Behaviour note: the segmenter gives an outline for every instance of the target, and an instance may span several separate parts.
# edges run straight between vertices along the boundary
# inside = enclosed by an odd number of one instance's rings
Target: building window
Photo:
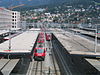
[[[14,21],[14,19],[11,20]]]
[[[12,24],[14,24],[13,22]]]
[[[11,27],[14,28],[14,26]]]
[[[13,13],[12,13],[13,15],[15,14]]]
[[[14,16],[11,17],[14,18]]]

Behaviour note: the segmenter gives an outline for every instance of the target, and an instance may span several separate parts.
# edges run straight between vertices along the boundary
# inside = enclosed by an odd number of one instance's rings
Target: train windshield
[[[43,47],[42,43],[41,45],[40,43],[39,47]]]
[[[43,53],[45,51],[43,49],[39,49],[38,48],[37,53]]]

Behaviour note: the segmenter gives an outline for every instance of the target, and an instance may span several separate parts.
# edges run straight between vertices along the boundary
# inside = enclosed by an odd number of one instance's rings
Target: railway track
[[[53,71],[54,75],[60,75],[60,70],[58,65],[57,60],[55,57],[54,51],[53,50],[52,41],[47,42],[48,45],[49,55],[52,60],[53,67]]]
[[[59,67],[57,64],[56,59],[52,48],[52,44],[53,43],[49,42],[48,41],[49,49],[51,49],[51,53],[49,54],[53,54],[51,56],[53,64],[54,71],[55,75],[60,75],[60,71],[58,67]]]
[[[32,61],[34,62],[30,62],[30,65],[28,71],[26,75],[43,75],[43,62],[41,61]]]
[[[36,61],[30,62],[30,65],[26,75],[60,75],[60,69],[59,71],[58,66],[55,59],[54,60],[54,56],[52,54],[51,49],[50,51],[51,46],[49,45],[52,45],[48,42],[46,43],[48,48],[47,47],[47,51],[46,56],[44,61]]]
[[[42,61],[34,61],[34,63],[33,67],[34,67],[31,75],[42,75],[42,64],[43,66]]]

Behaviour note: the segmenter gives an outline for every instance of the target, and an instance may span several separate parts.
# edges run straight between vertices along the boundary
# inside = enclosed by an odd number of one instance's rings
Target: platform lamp
[[[95,34],[95,54],[97,51],[97,32],[98,34],[97,25],[96,23]]]
[[[8,50],[10,53],[11,48],[11,25],[9,25],[9,46]],[[10,54],[8,56],[8,60],[10,55]]]
[[[9,28],[9,52],[11,48],[11,36],[10,38],[11,34],[11,28]]]

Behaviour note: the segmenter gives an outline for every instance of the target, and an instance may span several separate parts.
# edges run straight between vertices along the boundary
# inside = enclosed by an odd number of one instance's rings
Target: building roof
[[[25,52],[24,53],[28,52],[32,52],[31,51],[37,38],[38,34],[38,32],[36,31],[28,31],[24,32],[21,34],[13,38],[9,41],[9,40],[1,44],[0,45],[0,52],[7,53],[5,52],[10,53],[14,53],[14,52],[18,53],[22,52],[21,53]],[[9,42],[11,42],[11,48],[9,51],[9,45],[10,47]]]

